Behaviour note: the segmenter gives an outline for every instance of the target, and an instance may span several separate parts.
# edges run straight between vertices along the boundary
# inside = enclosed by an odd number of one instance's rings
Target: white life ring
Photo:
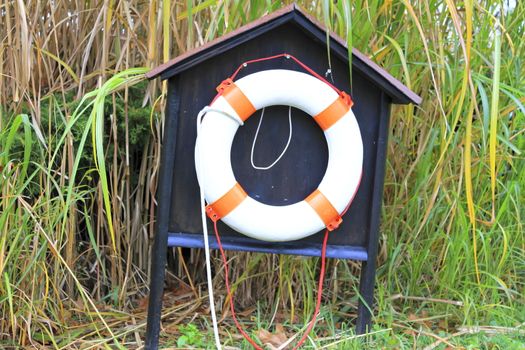
[[[326,227],[330,230],[334,229],[342,222],[340,216],[354,196],[358,188],[362,174],[363,148],[359,126],[348,102],[326,83],[308,74],[289,70],[265,70],[245,76],[234,83],[230,81],[220,96],[210,105],[201,124],[196,143],[195,155],[198,180],[207,202],[206,212],[213,221],[220,219],[233,229],[247,236],[264,241],[290,241],[300,239],[320,231]],[[231,166],[230,155],[233,139],[239,126],[256,110],[273,105],[285,105],[295,107],[313,116],[323,130],[328,145],[329,157],[326,172],[317,190],[300,202],[285,206],[273,206],[262,203],[248,196],[236,180]]]

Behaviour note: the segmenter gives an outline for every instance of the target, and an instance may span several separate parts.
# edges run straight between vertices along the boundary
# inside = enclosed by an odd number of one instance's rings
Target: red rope
[[[318,315],[320,311],[321,302],[325,272],[326,266],[325,268],[326,258],[326,250],[329,233],[326,229],[325,232],[322,249],[321,256],[321,266],[318,286],[316,307],[310,323],[308,327],[304,333],[302,337],[293,349],[294,350],[298,349],[305,341],[313,328],[315,324]]]
[[[249,64],[259,62],[280,58],[284,57],[288,59],[290,58],[306,71],[312,75],[325,83],[331,87],[335,91],[341,96],[344,92],[336,87],[327,80],[312,69],[308,66],[295,57],[287,53],[283,53],[277,55],[260,58],[246,61],[241,64],[229,78],[229,79],[233,80],[237,76],[239,72]],[[222,90],[213,98],[212,103],[222,94]]]
[[[343,91],[340,90],[312,69],[298,59],[294,56],[287,53],[283,53],[277,55],[266,57],[250,60],[242,63],[237,69],[229,78],[233,80],[239,72],[249,64],[259,62],[270,60],[283,57],[292,59],[300,66],[309,73],[327,84],[339,94]]]
[[[239,323],[236,316],[234,308],[234,302],[229,283],[228,270],[228,263],[221,243],[219,234],[217,226],[217,221],[214,221],[214,230],[217,241],[225,269],[225,282],[228,294],[230,297],[230,310],[232,314],[232,317],[236,326],[239,331],[243,336],[255,349],[259,350],[263,350],[243,329]]]
[[[263,350],[244,330],[237,319],[234,307],[234,296],[231,290],[229,281],[228,264],[227,260],[220,238],[217,225],[217,222],[214,222],[214,230],[220,252],[225,269],[225,282],[227,291],[230,298],[230,310],[236,327],[246,340],[257,350]],[[302,337],[293,349],[294,350],[298,349],[304,342],[313,328],[317,317],[320,311],[324,279],[325,273],[327,241],[328,241],[329,231],[325,229],[325,233],[322,247],[321,258],[321,266],[317,294],[317,300],[315,310],[311,320],[305,332]]]

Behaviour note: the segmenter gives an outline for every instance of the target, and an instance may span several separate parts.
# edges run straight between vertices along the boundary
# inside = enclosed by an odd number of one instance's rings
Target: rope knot
[[[348,107],[352,107],[353,106],[353,102],[350,96],[346,92],[342,91],[340,93],[340,97],[343,101]]]
[[[233,84],[233,80],[230,78],[228,78],[224,80],[216,87],[217,92],[220,94],[221,94],[229,87]]]

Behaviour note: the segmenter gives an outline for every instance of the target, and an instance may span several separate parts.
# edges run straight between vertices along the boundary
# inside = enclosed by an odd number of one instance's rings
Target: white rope
[[[291,109],[290,105],[288,114],[289,124],[289,136],[286,145],[281,153],[278,157],[273,163],[268,166],[258,166],[254,164],[254,152],[255,146],[260,129],[263,120],[265,108],[263,108],[261,112],[261,116],[259,122],[254,138],[251,149],[251,164],[254,169],[261,170],[269,170],[283,157],[287,150],[290,144],[292,137],[293,132],[292,128]]]
[[[244,122],[236,115],[234,115],[220,109],[214,108],[209,106],[205,106],[198,114],[197,119],[198,126],[197,127],[197,133],[199,130],[200,126],[200,122],[201,122],[204,115],[209,112],[216,112],[221,114],[232,119],[237,122],[240,126],[244,126]]]
[[[212,320],[213,329],[216,346],[218,350],[221,350],[221,344],[219,335],[218,326],[213,293],[213,282],[211,268],[210,250],[208,236],[208,228],[205,210],[205,200],[203,191],[201,187],[199,187],[200,191],[200,196],[201,216],[203,232],[204,242],[205,258],[207,278],[209,302],[210,304],[210,312]],[[202,119],[207,112],[211,111],[220,113],[233,119],[243,126],[243,122],[237,117],[218,109],[211,108],[207,105],[198,113],[197,120],[197,137],[199,136]],[[199,176],[203,179],[204,174],[202,173],[201,158],[198,147],[196,148],[197,158],[197,164]]]

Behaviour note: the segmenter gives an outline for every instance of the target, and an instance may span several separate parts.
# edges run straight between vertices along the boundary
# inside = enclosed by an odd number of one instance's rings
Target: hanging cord
[[[323,288],[323,284],[325,275],[326,265],[326,255],[327,243],[329,235],[328,229],[326,229],[324,235],[323,243],[322,247],[321,256],[321,263],[317,294],[317,298],[315,310],[312,319],[302,337],[293,349],[294,350],[298,349],[305,341],[309,335],[309,334],[315,325],[318,316],[320,312]]]
[[[289,146],[291,141],[293,132],[292,130],[291,107],[290,105],[288,114],[289,124],[289,134],[288,139],[286,145],[281,153],[278,157],[273,163],[268,166],[256,166],[254,163],[254,152],[255,146],[260,129],[264,116],[265,108],[263,108],[261,114],[257,129],[254,138],[251,149],[251,154],[250,158],[252,167],[258,170],[269,170],[283,157]]]
[[[318,79],[322,81],[332,88],[339,95],[351,106],[353,103],[351,97],[345,92],[339,89],[333,84],[329,82],[326,78],[321,76],[312,69],[295,57],[287,53],[283,53],[277,55],[255,59],[246,61],[242,63],[230,77],[223,82],[230,81],[231,83],[242,69],[248,66],[248,64],[281,58],[291,59],[306,71]],[[218,94],[213,98],[212,103],[220,96],[221,96],[224,90],[219,90]]]
[[[211,270],[211,264],[207,222],[205,211],[205,203],[204,194],[200,186],[200,196],[201,216],[204,240],[206,270],[207,276],[208,292],[210,307],[210,312],[212,320],[213,330],[217,349],[221,350],[221,345],[219,336],[217,319],[214,300],[213,287],[213,282]],[[197,117],[197,137],[199,136],[202,119],[207,112],[218,112],[236,121],[241,125],[244,123],[238,117],[225,112],[224,111],[206,106],[199,113]],[[203,178],[202,165],[198,147],[196,150],[197,154],[197,170],[201,179]]]
[[[217,222],[214,222],[214,230],[216,238],[221,255],[225,273],[225,282],[228,295],[230,298],[230,310],[237,329],[250,344],[257,350],[264,350],[244,331],[237,318],[234,307],[234,296],[230,287],[228,269],[229,271],[228,262],[221,242],[217,224]],[[329,231],[325,230],[321,254],[321,264],[319,280],[317,292],[317,298],[315,310],[312,319],[302,337],[293,349],[294,350],[298,349],[304,342],[313,328],[320,310],[326,266],[326,255],[327,243],[329,235]]]
[[[237,122],[240,126],[244,126],[244,122],[236,115],[234,115],[220,109],[211,107],[210,106],[206,106],[198,113],[197,120],[197,136],[198,136],[200,128],[200,124],[205,114],[209,112],[214,112],[219,113]]]
[[[259,62],[281,58],[283,57],[287,59],[291,59],[309,73],[327,84],[339,94],[343,91],[340,90],[327,80],[305,64],[295,57],[287,53],[283,53],[277,55],[266,57],[250,60],[243,62],[237,69],[230,77],[230,79],[234,80],[238,73],[249,64]]]
[[[209,250],[208,232],[207,221],[205,211],[205,201],[202,187],[199,186],[200,192],[200,196],[201,216],[204,240],[205,254],[205,260],[207,276],[208,290],[209,301],[214,335],[216,346],[218,350],[221,350],[221,346],[216,315],[213,291],[213,283],[211,269],[210,248]],[[202,118],[206,112],[206,107],[197,115],[197,137],[199,136]],[[201,177],[203,176],[202,171],[202,166],[200,153],[198,148],[196,148],[198,164],[198,171]]]

